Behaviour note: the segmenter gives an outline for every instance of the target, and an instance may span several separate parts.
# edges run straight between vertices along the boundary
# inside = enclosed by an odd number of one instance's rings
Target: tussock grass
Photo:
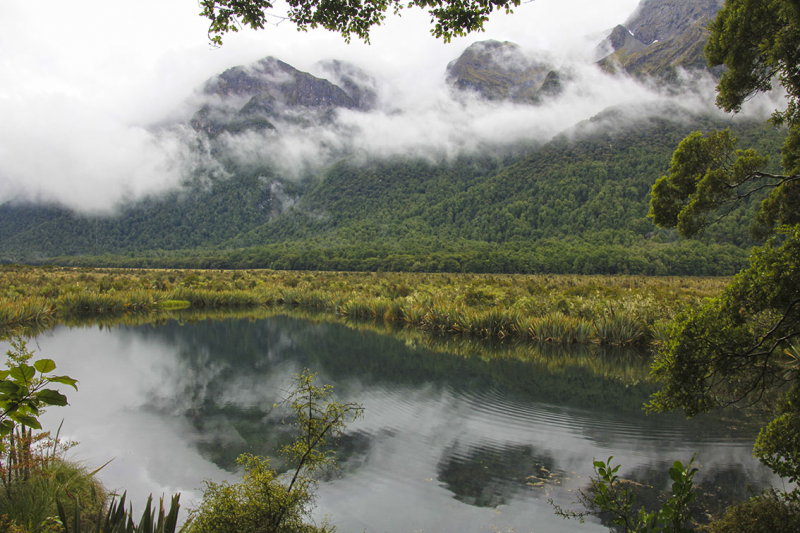
[[[0,326],[4,326],[11,327],[15,326],[45,324],[51,322],[54,317],[54,305],[49,299],[38,296],[30,297],[18,297],[14,298],[0,297]]]
[[[27,480],[14,483],[0,491],[0,515],[5,515],[15,525],[33,533],[39,531],[57,531],[54,519],[57,515],[56,500],[61,500],[62,504],[72,512],[75,500],[80,500],[81,512],[86,524],[96,519],[97,515],[105,510],[107,495],[105,489],[87,468],[81,465],[60,459],[55,459],[45,466],[35,469]]]
[[[118,317],[138,313],[165,312],[180,303],[192,309],[221,310],[285,307],[324,311],[348,320],[356,319],[403,325],[447,335],[503,339],[516,338],[555,344],[641,345],[663,340],[668,321],[687,305],[718,295],[728,280],[724,278],[655,278],[640,276],[577,276],[312,272],[295,272],[260,270],[232,271],[79,269],[46,267],[0,266],[0,329],[45,327],[54,321],[65,321],[75,317]]]

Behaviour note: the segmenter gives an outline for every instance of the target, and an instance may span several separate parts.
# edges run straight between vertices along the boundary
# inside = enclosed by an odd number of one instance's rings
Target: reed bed
[[[251,307],[260,306],[264,303],[257,293],[249,292],[241,290],[213,290],[189,288],[180,288],[170,294],[169,300],[189,301],[190,307],[211,308],[230,308]]]
[[[54,305],[46,298],[38,296],[27,298],[15,297],[17,298],[0,297],[0,326],[9,327],[28,325],[45,324],[51,322],[54,317]]]
[[[306,272],[256,270],[238,271],[79,269],[50,267],[0,266],[0,329],[83,316],[119,316],[135,313],[164,313],[163,307],[187,306],[193,309],[299,308],[332,313],[342,320],[358,319],[405,326],[451,336],[526,340],[556,344],[602,344],[616,346],[644,345],[665,339],[669,320],[685,307],[720,293],[728,278],[651,278],[640,276],[580,276]]]
[[[130,312],[153,311],[157,309],[159,301],[164,299],[163,295],[139,289],[128,292],[111,292],[99,293],[91,291],[84,291],[76,293],[70,293],[60,296],[56,299],[55,306],[59,314],[68,315],[87,315],[120,314]]]

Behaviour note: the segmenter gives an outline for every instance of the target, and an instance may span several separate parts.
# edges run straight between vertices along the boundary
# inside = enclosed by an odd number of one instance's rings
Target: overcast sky
[[[423,11],[406,11],[401,18],[389,16],[383,26],[373,30],[371,46],[356,41],[348,45],[339,35],[320,30],[299,33],[288,21],[258,32],[248,31],[227,35],[221,50],[208,46],[206,21],[198,16],[200,9],[195,0],[1,0],[0,13],[0,201],[22,195],[78,206],[92,196],[99,202],[126,196],[133,197],[174,184],[184,157],[179,138],[154,135],[150,126],[177,112],[203,81],[227,68],[272,55],[306,71],[319,59],[335,58],[349,60],[404,90],[426,94],[442,84],[446,65],[474,41],[487,39],[510,40],[528,49],[539,49],[575,58],[588,54],[611,27],[626,20],[639,0],[536,0],[518,7],[514,15],[495,14],[483,32],[445,44],[431,37],[429,18]]]

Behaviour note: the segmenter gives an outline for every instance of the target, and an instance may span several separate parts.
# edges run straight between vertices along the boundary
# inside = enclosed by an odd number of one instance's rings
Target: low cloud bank
[[[190,140],[194,133],[183,127],[175,127],[154,132],[140,126],[129,125],[78,100],[63,96],[39,96],[28,99],[0,99],[0,145],[0,198],[61,204],[81,210],[103,212],[112,209],[117,202],[167,190],[179,182],[187,171],[199,164],[200,154],[190,148]]]
[[[340,109],[333,123],[304,127],[276,122],[277,131],[251,132],[235,135],[225,134],[221,140],[228,155],[246,165],[269,159],[284,176],[291,178],[306,175],[346,154],[366,158],[412,157],[444,162],[464,153],[502,151],[504,147],[524,144],[536,146],[611,107],[621,108],[630,120],[663,114],[666,107],[677,111],[672,117],[702,113],[721,113],[714,105],[714,81],[706,74],[687,74],[683,88],[661,88],[622,76],[608,76],[593,65],[561,65],[569,80],[562,94],[548,99],[538,106],[486,101],[474,94],[455,94],[445,83],[443,69],[437,79],[420,80],[405,85],[402,78],[379,80],[381,98],[376,110],[368,112]],[[770,104],[751,107],[750,115],[765,116]]]
[[[688,80],[684,91],[664,90],[620,76],[607,76],[590,64],[594,47],[603,37],[596,28],[611,27],[633,9],[638,0],[619,0],[601,5],[590,0],[543,0],[521,6],[516,16],[493,19],[486,32],[541,50],[531,56],[544,57],[569,78],[562,94],[536,106],[484,101],[468,95],[455,98],[445,82],[445,66],[479,36],[435,47],[427,34],[427,14],[411,12],[374,33],[373,46],[345,46],[339,37],[313,32],[300,35],[291,28],[268,28],[256,38],[248,33],[230,37],[222,51],[209,51],[203,44],[186,47],[185,42],[196,43],[206,28],[192,7],[179,3],[170,4],[153,42],[142,37],[141,28],[152,22],[148,11],[128,6],[123,14],[104,8],[100,11],[115,22],[90,31],[92,9],[106,4],[95,0],[80,9],[45,0],[52,16],[40,21],[47,38],[38,33],[40,25],[26,23],[40,14],[22,2],[10,3],[11,17],[0,21],[0,155],[0,201],[49,202],[92,213],[111,213],[122,203],[175,188],[202,169],[219,176],[219,165],[209,154],[208,143],[188,125],[193,112],[204,104],[200,83],[215,72],[271,54],[305,71],[324,56],[318,51],[356,63],[377,78],[379,101],[373,112],[338,110],[333,121],[275,122],[277,130],[221,135],[214,140],[227,156],[246,164],[268,160],[287,178],[303,177],[345,154],[361,157],[420,157],[441,162],[465,152],[496,150],[517,143],[539,144],[614,105],[658,114],[664,101],[690,112],[714,110],[713,81],[702,77]],[[775,95],[750,101],[747,113],[764,118],[775,105]],[[144,0],[151,9],[160,9],[162,2]],[[592,39],[578,37],[592,31]],[[564,15],[565,10],[586,16]],[[125,22],[125,32],[115,23]]]
[[[591,65],[571,66],[564,92],[538,106],[484,101],[476,95],[454,95],[444,80],[443,68],[439,77],[403,86],[400,79],[378,80],[381,95],[377,110],[369,112],[339,109],[333,122],[275,123],[277,130],[220,135],[215,141],[229,157],[245,165],[268,161],[284,176],[291,179],[303,177],[347,153],[362,157],[411,157],[442,161],[466,152],[494,150],[517,143],[540,144],[611,106],[636,109],[636,113],[659,112],[665,102],[689,112],[712,112],[714,88],[712,79],[695,77],[685,90],[665,92],[623,76],[608,76]],[[160,193],[178,186],[187,175],[212,164],[201,146],[200,135],[189,127],[186,121],[151,128],[127,124],[124,119],[76,98],[38,95],[33,97],[0,99],[0,115],[6,118],[0,126],[0,199],[58,203],[81,211],[110,212],[121,202]],[[764,115],[773,103],[751,105],[749,114]],[[201,96],[194,96],[194,107],[202,101]]]

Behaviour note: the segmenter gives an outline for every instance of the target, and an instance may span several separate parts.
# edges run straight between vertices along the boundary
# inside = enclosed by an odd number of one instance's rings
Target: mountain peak
[[[319,61],[316,65],[330,81],[343,89],[353,100],[359,109],[368,110],[374,108],[377,103],[377,81],[361,68],[351,63],[335,59]]]
[[[277,129],[274,123],[284,121],[296,123],[311,120],[312,122],[330,120],[332,110],[341,108],[348,109],[369,109],[376,100],[375,92],[369,90],[371,77],[356,67],[342,62],[332,64],[331,70],[339,80],[344,80],[345,88],[329,81],[299,70],[282,61],[270,56],[247,66],[239,66],[228,69],[205,84],[204,91],[206,95],[219,97],[218,101],[207,104],[194,114],[191,123],[195,129],[215,136],[223,132],[236,133],[248,130]]]
[[[642,0],[634,12],[623,25],[616,26],[608,37],[598,47],[605,56],[597,63],[604,69],[612,72],[620,68],[635,76],[655,76],[663,78],[673,78],[677,69],[701,70],[706,68],[703,50],[707,37],[705,28],[719,10],[725,0]]]
[[[475,93],[488,100],[496,101],[507,100],[522,103],[537,103],[540,98],[540,90],[551,72],[549,94],[553,93],[553,80],[559,80],[552,67],[544,60],[539,60],[526,55],[518,44],[505,41],[488,40],[473,43],[459,57],[447,66],[447,81],[455,90]]]
[[[687,33],[699,22],[706,23],[714,17],[724,3],[724,0],[642,0],[634,12],[624,24],[638,40],[647,45]]]
[[[205,93],[227,97],[231,96],[262,97],[268,95],[286,105],[317,108],[324,107],[333,107],[356,108],[357,104],[342,88],[325,79],[318,78],[306,72],[301,71],[282,61],[270,56],[246,67],[238,66],[227,70],[206,84]]]

